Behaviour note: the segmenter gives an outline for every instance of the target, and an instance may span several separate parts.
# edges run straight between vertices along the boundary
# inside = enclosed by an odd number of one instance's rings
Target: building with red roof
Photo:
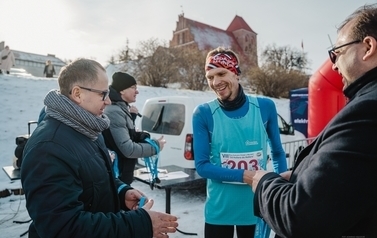
[[[173,32],[173,37],[169,44],[170,47],[194,47],[202,51],[208,51],[221,46],[231,49],[237,53],[241,59],[246,60],[247,64],[252,67],[258,66],[257,47],[257,33],[251,29],[251,28],[242,17],[236,15],[226,30],[225,30],[186,18],[182,12],[176,24],[176,28]]]

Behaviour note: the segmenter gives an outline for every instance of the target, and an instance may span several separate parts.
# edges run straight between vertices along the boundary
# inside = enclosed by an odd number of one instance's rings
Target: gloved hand
[[[140,131],[142,132],[135,132],[135,142],[145,142],[146,137],[147,138],[150,138],[150,134],[149,133],[145,131]]]

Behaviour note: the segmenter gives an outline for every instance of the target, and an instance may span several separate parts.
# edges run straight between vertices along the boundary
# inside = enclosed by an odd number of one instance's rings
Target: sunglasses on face
[[[82,86],[78,86],[79,88],[89,91],[101,94],[102,96],[102,101],[105,101],[108,97],[110,92],[109,90],[105,90],[105,91],[95,89],[83,87]]]
[[[335,47],[334,47],[328,51],[330,59],[333,64],[335,64],[337,57],[337,55],[339,52],[337,54],[336,50],[337,50],[348,45],[354,44],[357,43],[361,43],[361,41],[359,40],[354,40],[356,41],[352,41],[348,43]]]

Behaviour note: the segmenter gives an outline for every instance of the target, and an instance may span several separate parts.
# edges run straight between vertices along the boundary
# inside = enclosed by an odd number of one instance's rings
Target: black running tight
[[[233,238],[234,236],[234,226],[232,225],[214,225],[206,223],[205,224],[205,238]],[[243,226],[235,226],[236,228],[237,238],[252,238],[254,237],[255,229],[255,225],[247,225]]]

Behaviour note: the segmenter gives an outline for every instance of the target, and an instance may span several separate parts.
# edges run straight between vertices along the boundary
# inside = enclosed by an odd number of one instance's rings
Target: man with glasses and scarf
[[[24,152],[24,157],[21,169],[21,181],[25,194],[27,211],[33,221],[29,228],[29,237],[120,237],[146,238],[157,237],[164,238],[168,237],[167,233],[175,232],[177,226],[176,217],[171,215],[150,210],[153,204],[151,199],[141,208],[138,204],[143,194],[115,178],[112,170],[109,154],[104,142],[101,132],[109,127],[110,121],[104,113],[104,108],[112,102],[109,98],[108,80],[105,70],[98,62],[87,59],[79,59],[62,68],[58,80],[60,90],[51,90],[45,97],[46,114],[27,142]]]
[[[351,237],[377,237],[377,170],[376,147],[377,125],[377,4],[362,6],[350,15],[340,26],[335,47],[329,50],[330,59],[333,64],[333,70],[337,71],[343,78],[343,93],[349,99],[347,104],[329,123],[326,127],[310,145],[301,152],[293,170],[280,175],[263,171],[251,171],[247,173],[247,181],[252,187],[255,192],[254,203],[255,215],[262,217],[276,233],[276,237],[318,238]]]

